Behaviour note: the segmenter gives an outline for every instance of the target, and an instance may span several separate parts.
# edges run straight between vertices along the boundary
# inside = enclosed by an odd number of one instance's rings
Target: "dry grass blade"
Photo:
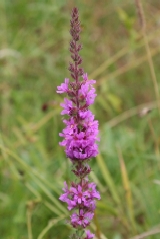
[[[156,135],[154,127],[151,119],[148,119],[148,124],[151,132],[152,138],[153,136],[153,140],[155,147],[155,156],[156,154],[158,159],[160,155],[159,144],[159,140],[157,136]]]
[[[95,78],[104,72],[109,66],[111,64],[115,62],[121,58],[122,57],[126,55],[130,50],[130,46],[127,46],[121,49],[121,50],[111,57],[102,63],[94,72],[89,75],[90,78]],[[158,29],[157,29],[153,32],[151,32],[148,36],[148,41],[151,41],[156,39],[156,37],[158,37],[160,32],[158,27]],[[135,49],[138,49],[144,46],[144,41],[141,40],[139,44],[137,45]]]
[[[128,47],[125,47],[123,48],[117,53],[108,59],[99,66],[95,71],[91,73],[89,77],[91,78],[95,78],[106,70],[108,66],[116,61],[123,56],[128,52]]]
[[[157,108],[157,103],[156,101],[152,101],[154,102],[145,103],[132,108],[130,110],[126,111],[107,122],[107,123],[111,128],[116,126],[122,122],[134,116],[139,114],[142,109],[146,107],[150,109],[154,109]]]
[[[60,107],[57,108],[53,111],[52,111],[47,114],[40,120],[38,120],[40,121],[31,125],[27,125],[26,129],[24,126],[24,128],[25,131],[29,130],[33,130],[31,131],[35,133],[37,130],[38,130],[43,126],[56,115],[59,114],[60,110]]]
[[[119,69],[112,73],[107,76],[107,78],[104,77],[99,79],[97,82],[97,85],[101,85],[104,81],[115,78],[118,76],[122,75],[123,73],[127,72],[132,69],[138,67],[139,67],[139,65],[148,60],[148,58],[145,54],[144,56],[140,57],[139,58],[135,60],[135,59]],[[151,50],[151,55],[152,57],[160,52],[160,50],[159,46],[157,47],[156,48]]]
[[[109,188],[109,189],[112,194],[112,196],[114,200],[117,205],[120,205],[120,199],[118,194],[114,183],[111,176],[109,171],[104,161],[103,157],[99,154],[97,157],[97,161],[101,171],[104,179],[106,183]]]
[[[139,20],[141,24],[141,28],[144,41],[144,44],[146,49],[147,57],[150,69],[151,76],[153,83],[155,94],[159,111],[160,114],[160,105],[159,100],[160,98],[158,84],[155,72],[152,56],[150,48],[146,31],[146,21],[144,13],[142,3],[141,5],[141,0],[135,0],[136,5],[139,18]]]
[[[145,232],[141,234],[131,238],[129,239],[141,239],[148,238],[150,236],[155,235],[160,233],[160,228],[159,227],[154,229],[153,229],[147,232]]]
[[[128,214],[133,230],[136,231],[135,221],[134,221],[133,204],[132,195],[130,185],[127,171],[124,160],[122,154],[121,148],[119,147],[117,147],[119,161],[120,161],[121,176],[122,176],[123,187],[125,192],[126,203],[128,212]]]

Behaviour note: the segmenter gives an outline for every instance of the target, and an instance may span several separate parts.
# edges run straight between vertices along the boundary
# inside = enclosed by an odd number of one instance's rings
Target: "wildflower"
[[[66,77],[64,83],[57,87],[57,93],[61,94],[64,93],[68,96],[61,105],[63,108],[61,115],[67,115],[67,118],[63,120],[65,127],[59,135],[64,139],[59,144],[65,148],[66,157],[70,159],[73,166],[72,171],[78,179],[78,182],[71,182],[70,188],[65,181],[64,185],[63,192],[59,199],[63,202],[67,203],[68,207],[68,210],[75,210],[70,217],[70,224],[74,227],[82,230],[88,226],[93,218],[96,205],[96,199],[100,200],[100,195],[96,188],[96,184],[88,181],[88,176],[91,171],[91,169],[88,163],[91,158],[97,156],[98,152],[98,148],[97,141],[99,141],[98,134],[99,132],[98,127],[98,123],[93,114],[89,109],[89,106],[94,103],[96,95],[93,85],[97,82],[94,80],[89,80],[87,73],[84,73],[83,69],[78,66],[83,62],[79,52],[82,48],[81,44],[78,44],[80,29],[79,17],[77,8],[73,8],[71,22],[70,20],[71,28],[70,32],[72,37],[70,44],[70,50],[73,63],[69,63],[69,68],[73,82],[72,82]],[[86,230],[84,239],[90,239],[95,236],[88,230]],[[70,237],[73,238],[79,238],[77,232]]]
[[[61,93],[67,93],[69,90],[68,86],[69,82],[69,79],[67,78],[65,78],[65,83],[62,83],[60,87],[59,85],[57,88],[57,90],[58,88],[57,93],[63,94]]]
[[[85,231],[86,233],[86,237],[83,239],[92,239],[94,236],[95,235],[89,232],[91,231],[87,230]]]
[[[92,212],[85,212],[82,208],[78,214],[77,213],[73,213],[71,216],[71,222],[72,226],[76,228],[76,227],[81,226],[84,228],[90,224],[90,222],[92,219],[94,215],[94,213]]]

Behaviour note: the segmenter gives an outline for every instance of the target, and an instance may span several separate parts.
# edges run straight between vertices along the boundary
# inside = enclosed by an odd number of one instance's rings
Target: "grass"
[[[81,39],[83,43],[83,49],[82,53],[85,71],[96,80],[97,99],[92,109],[100,123],[101,140],[99,145],[100,151],[99,156],[91,161],[93,171],[90,176],[97,184],[103,199],[97,203],[96,215],[91,227],[96,234],[96,239],[138,239],[143,238],[158,239],[160,231],[160,206],[159,202],[160,188],[160,154],[159,150],[160,136],[159,112],[157,106],[155,91],[148,62],[148,58],[142,33],[139,25],[134,2],[117,0],[113,1],[56,1],[52,0],[44,1],[18,0],[13,3],[9,1],[0,1],[0,7],[1,11],[0,22],[1,29],[0,34],[0,127],[1,131],[0,136],[0,210],[1,214],[0,233],[2,239],[63,239],[68,237],[72,230],[66,222],[68,218],[68,213],[65,205],[58,200],[65,179],[68,183],[74,178],[70,170],[71,165],[65,157],[63,150],[58,143],[61,139],[58,135],[63,126],[60,114],[61,109],[59,105],[63,98],[55,93],[56,88],[69,74],[67,69],[70,58],[68,49],[69,45],[69,24],[70,12],[75,3],[79,8],[82,25]],[[160,75],[159,66],[159,10],[160,4],[158,0],[148,0],[142,2],[146,19],[146,31],[150,55],[153,64],[158,88]],[[47,103],[48,107],[46,111],[42,111],[42,106]]]

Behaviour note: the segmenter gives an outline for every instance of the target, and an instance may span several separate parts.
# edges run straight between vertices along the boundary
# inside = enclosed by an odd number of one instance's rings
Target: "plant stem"
[[[147,57],[149,65],[151,76],[153,83],[155,94],[155,96],[157,101],[157,105],[160,115],[160,105],[159,100],[160,98],[158,84],[155,72],[153,61],[149,45],[148,40],[148,38],[146,32],[146,21],[144,13],[142,3],[141,5],[141,0],[135,0],[135,2],[137,9],[139,19],[141,27],[143,39],[144,39],[144,43],[147,55]]]
[[[27,207],[27,223],[28,235],[28,239],[32,239],[33,238],[32,233],[31,219],[32,217],[32,210],[28,204]]]

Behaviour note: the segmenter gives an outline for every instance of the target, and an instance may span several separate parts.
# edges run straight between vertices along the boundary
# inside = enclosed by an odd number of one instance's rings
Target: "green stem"
[[[28,239],[32,239],[33,238],[32,233],[31,219],[32,217],[32,210],[28,205],[27,210],[27,223],[28,235]]]
[[[66,217],[63,216],[61,217],[60,217],[57,219],[55,219],[51,221],[49,221],[48,225],[42,230],[37,239],[42,239],[47,232],[57,223],[61,220],[62,220]]]

